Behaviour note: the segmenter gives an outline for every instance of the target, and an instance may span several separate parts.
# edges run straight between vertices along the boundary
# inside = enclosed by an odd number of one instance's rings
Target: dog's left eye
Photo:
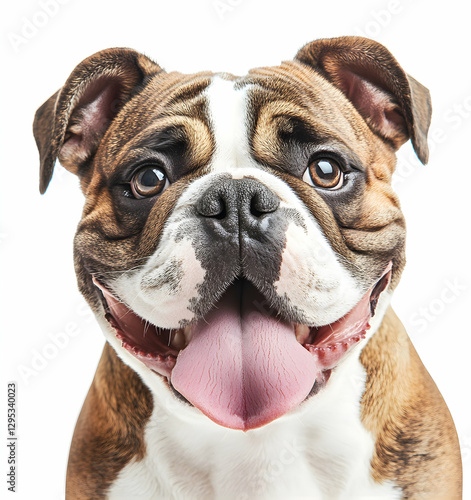
[[[338,163],[332,159],[328,158],[318,158],[310,163],[304,174],[303,179],[304,181],[313,186],[333,190],[342,187],[344,179],[344,174]]]
[[[133,177],[130,184],[133,195],[137,198],[151,197],[156,195],[162,193],[169,183],[165,172],[161,169],[154,166],[147,166],[140,169]]]

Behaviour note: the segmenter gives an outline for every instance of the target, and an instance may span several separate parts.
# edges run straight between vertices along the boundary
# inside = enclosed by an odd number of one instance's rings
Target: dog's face
[[[175,398],[185,399],[218,424],[235,429],[251,429],[273,421],[324,388],[331,373],[353,349],[362,349],[380,293],[396,286],[404,264],[405,224],[390,183],[395,164],[395,150],[410,137],[421,160],[427,161],[426,134],[431,116],[427,90],[407,76],[384,47],[367,39],[347,38],[316,41],[300,50],[295,60],[273,68],[256,69],[241,78],[228,75],[167,73],[145,57],[130,50],[112,49],[96,54],[79,65],[61,90],[38,110],[34,128],[42,160],[41,191],[46,189],[56,157],[80,178],[86,202],[75,240],[75,260],[80,289],[96,313],[108,339],[123,360],[144,377],[161,378]]]

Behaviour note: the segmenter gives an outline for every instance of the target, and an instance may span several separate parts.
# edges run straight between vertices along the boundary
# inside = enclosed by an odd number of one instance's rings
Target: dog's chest
[[[146,457],[139,462],[133,461],[124,468],[108,493],[111,500],[198,499],[323,499],[400,499],[400,492],[390,484],[379,485],[373,481],[370,472],[370,463],[374,447],[373,438],[361,424],[359,403],[364,386],[364,371],[356,357],[351,357],[332,378],[328,388],[303,405],[302,409],[284,417],[263,428],[245,433],[223,428],[209,421],[188,421],[172,414],[172,408],[156,403],[153,415],[146,428]]]

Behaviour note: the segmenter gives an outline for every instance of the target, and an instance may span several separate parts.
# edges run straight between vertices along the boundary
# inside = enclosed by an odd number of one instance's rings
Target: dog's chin
[[[206,317],[180,329],[172,330],[159,328],[140,317],[118,299],[101,283],[94,278],[95,283],[103,293],[106,316],[123,348],[158,375],[166,377],[176,395],[196,407],[212,420],[222,426],[234,429],[249,430],[265,425],[286,413],[317,393],[326,385],[332,371],[346,356],[349,351],[365,337],[380,294],[388,285],[391,275],[391,263],[380,278],[348,313],[329,325],[313,326],[291,323],[280,318],[276,311],[260,309],[259,305],[267,302],[251,282],[241,279],[235,280]]]

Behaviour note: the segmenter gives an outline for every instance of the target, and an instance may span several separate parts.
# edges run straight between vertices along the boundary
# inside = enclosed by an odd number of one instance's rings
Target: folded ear
[[[55,162],[57,158],[65,168],[76,174],[83,173],[96,151],[100,142],[111,122],[139,84],[148,76],[163,71],[158,65],[143,55],[131,49],[115,48],[99,52],[86,59],[75,68],[63,87],[41,106],[36,112],[33,127],[33,131],[40,155],[40,192],[45,193],[52,176]]]
[[[392,144],[396,150],[410,138],[418,158],[425,164],[428,159],[427,135],[431,118],[431,102],[428,90],[414,79],[406,74],[389,51],[379,43],[362,37],[341,37],[332,39],[323,39],[312,42],[300,49],[296,56],[297,60],[318,70],[332,83],[340,89],[358,110],[373,131]]]

